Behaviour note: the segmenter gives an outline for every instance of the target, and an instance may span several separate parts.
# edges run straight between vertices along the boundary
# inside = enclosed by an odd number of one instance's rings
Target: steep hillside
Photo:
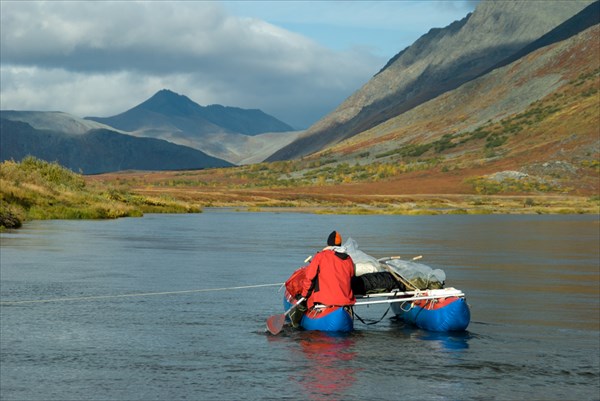
[[[375,126],[461,85],[479,76],[548,32],[585,8],[592,1],[547,2],[541,7],[539,2],[523,1],[506,2],[500,1],[482,1],[473,13],[443,29],[433,29],[395,57],[374,77],[335,110],[313,126],[297,140],[270,156],[268,161],[293,159],[320,150]]]
[[[481,188],[497,183],[497,190],[511,190],[502,186],[502,181],[516,185],[513,189],[517,193],[526,189],[548,191],[571,191],[594,194],[599,191],[600,127],[599,97],[600,81],[600,25],[596,25],[571,38],[537,50],[522,58],[347,140],[305,160],[335,161],[335,164],[388,166],[388,177],[398,177],[386,183],[387,188],[380,187],[381,191],[397,191],[396,185],[413,186],[402,191],[412,193],[427,193],[434,191],[468,192],[470,187],[477,188],[478,180]],[[350,181],[357,181],[351,170],[345,173]]]
[[[197,150],[151,138],[138,138],[104,129],[95,129],[79,135],[73,135],[47,130],[38,130],[26,123],[4,119],[0,119],[0,161],[11,160],[19,161],[27,156],[33,156],[46,161],[56,161],[74,171],[90,174],[132,169],[137,170],[166,170],[197,169],[211,167],[224,167],[232,165],[225,161],[211,157]]]

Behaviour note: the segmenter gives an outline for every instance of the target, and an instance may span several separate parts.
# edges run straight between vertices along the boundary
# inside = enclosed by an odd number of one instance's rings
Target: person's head
[[[341,246],[342,242],[342,238],[338,231],[334,231],[329,234],[327,241],[327,245],[330,246]]]

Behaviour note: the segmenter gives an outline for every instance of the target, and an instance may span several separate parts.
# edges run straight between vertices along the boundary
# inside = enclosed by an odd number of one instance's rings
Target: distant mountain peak
[[[181,95],[168,89],[162,89],[147,100],[135,107],[136,108],[152,111],[160,114],[181,115],[191,115],[198,113],[201,106],[193,101],[185,95]]]
[[[175,92],[169,89],[162,89],[157,92],[150,98],[147,100],[149,101],[153,99],[176,101],[183,101],[195,103],[193,101],[186,96]]]

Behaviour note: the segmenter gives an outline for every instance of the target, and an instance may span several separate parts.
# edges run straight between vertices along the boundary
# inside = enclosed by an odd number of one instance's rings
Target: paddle
[[[293,310],[301,303],[306,299],[301,297],[295,304],[282,314],[270,316],[267,320],[266,325],[268,330],[271,334],[276,335],[281,331],[284,325],[286,316]]]

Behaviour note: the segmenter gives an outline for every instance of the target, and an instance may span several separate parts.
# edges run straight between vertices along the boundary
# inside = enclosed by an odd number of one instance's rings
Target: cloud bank
[[[219,2],[58,2],[4,1],[0,3],[0,80],[0,108],[26,110],[58,110],[81,116],[110,116],[129,109],[164,88],[183,94],[202,105],[215,104],[260,109],[297,128],[305,128],[329,112],[361,86],[388,61],[361,47],[341,50],[332,50],[307,37],[268,23],[260,19],[235,16]]]

